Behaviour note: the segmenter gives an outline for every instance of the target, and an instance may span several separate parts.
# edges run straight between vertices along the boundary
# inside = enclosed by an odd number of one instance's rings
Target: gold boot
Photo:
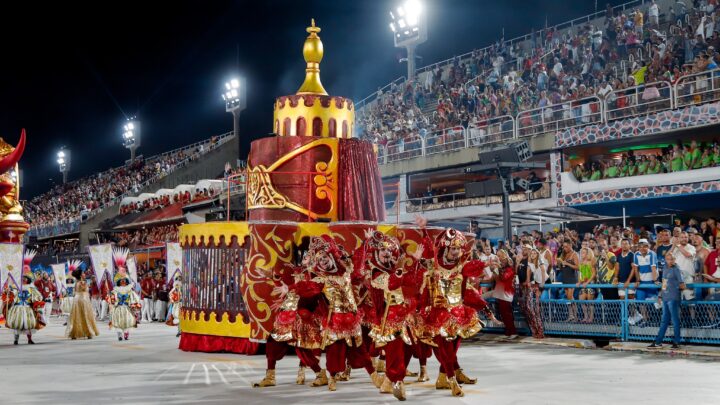
[[[428,378],[427,370],[426,366],[421,366],[419,374],[417,380],[417,382],[424,382],[429,381],[429,376]]]
[[[441,372],[439,374],[435,384],[435,388],[438,389],[449,389],[451,388],[448,381],[446,374]]]
[[[336,382],[335,377],[331,375],[328,380],[328,387],[329,391],[336,391]]]
[[[406,370],[405,376],[408,377],[417,377],[418,375],[418,373],[413,372],[407,369]]]
[[[379,359],[375,368],[378,373],[385,373],[385,360]]]
[[[387,394],[392,393],[392,384],[388,377],[386,376],[385,376],[380,387],[380,393]]]
[[[299,367],[296,382],[297,385],[304,385],[305,383],[305,367],[301,367],[303,366]]]
[[[464,392],[462,390],[455,377],[446,378],[452,393],[452,396],[457,397],[462,397],[464,396]]]
[[[275,386],[276,385],[275,370],[273,369],[269,369],[267,370],[266,371],[266,376],[258,383],[254,383],[253,386],[254,388]]]
[[[372,383],[377,387],[375,388],[379,388],[381,387],[384,380],[385,379],[381,376],[380,376],[376,371],[371,374],[370,375],[370,376]]]
[[[351,368],[350,366],[346,366],[346,370],[340,373],[339,373],[335,376],[335,380],[338,381],[349,381],[350,378]]]
[[[314,381],[311,384],[312,387],[318,387],[328,385],[328,378],[325,369],[321,369],[321,371],[316,373],[316,377]]]
[[[392,392],[395,397],[399,400],[402,401],[406,401],[405,388],[403,381],[398,381],[398,382],[392,384]]]
[[[478,383],[476,378],[471,378],[464,374],[463,370],[462,369],[458,369],[456,370],[455,371],[455,376],[458,383],[463,384],[474,384]]]

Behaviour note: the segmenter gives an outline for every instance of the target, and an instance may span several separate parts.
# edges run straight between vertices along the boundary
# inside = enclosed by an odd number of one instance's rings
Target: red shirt
[[[42,295],[44,299],[50,298],[52,294],[57,290],[54,284],[51,280],[37,279],[34,284],[35,286]]]
[[[720,276],[720,275],[715,275],[716,272],[718,268],[717,260],[718,258],[718,250],[713,250],[708,256],[705,261],[705,265],[707,266],[707,274],[711,276],[716,277]]]
[[[146,278],[141,281],[142,297],[143,298],[152,298],[152,293],[155,286],[155,284],[154,280],[147,278]]]

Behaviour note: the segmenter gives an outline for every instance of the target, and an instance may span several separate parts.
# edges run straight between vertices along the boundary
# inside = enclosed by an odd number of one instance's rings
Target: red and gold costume
[[[282,359],[290,346],[294,346],[296,354],[300,360],[300,368],[296,382],[300,385],[304,384],[304,367],[310,367],[316,374],[316,378],[311,385],[316,387],[328,384],[327,376],[324,370],[320,368],[319,359],[315,356],[314,351],[319,350],[322,344],[319,317],[315,314],[322,291],[322,285],[312,281],[312,270],[308,265],[307,254],[302,267],[287,266],[272,277],[276,287],[275,291],[280,293],[282,300],[275,319],[273,331],[267,341],[266,346],[267,369],[266,376],[261,382],[253,384],[254,387],[266,387],[275,385],[275,370],[276,362]]]
[[[450,388],[454,396],[464,396],[457,380],[474,383],[462,373],[457,360],[457,353],[461,340],[477,334],[484,326],[483,322],[478,318],[477,311],[482,309],[489,317],[493,317],[487,304],[475,287],[467,281],[472,278],[478,277],[482,274],[484,266],[480,260],[468,260],[469,253],[466,249],[467,242],[463,234],[453,229],[447,229],[439,235],[433,243],[425,232],[422,266],[427,270],[423,284],[420,303],[421,327],[417,332],[420,340],[432,346],[434,353],[441,365],[441,369],[436,388]]]
[[[335,381],[346,368],[346,360],[351,368],[365,368],[374,384],[379,388],[381,379],[377,374],[368,353],[363,344],[361,324],[361,316],[358,312],[357,301],[352,283],[353,264],[347,252],[328,235],[312,238],[309,249],[310,261],[316,275],[311,281],[320,285],[324,298],[317,309],[322,321],[322,346],[326,351],[326,357],[327,369],[330,374],[328,386],[330,390],[335,390]]]
[[[412,354],[413,337],[411,332],[413,328],[413,318],[409,315],[415,306],[413,297],[406,297],[404,292],[406,287],[415,283],[417,279],[415,271],[407,272],[403,266],[399,242],[394,238],[375,231],[366,240],[359,252],[364,273],[369,281],[374,311],[371,317],[371,327],[368,335],[373,340],[375,347],[384,349],[386,365],[385,378],[381,387],[381,392],[386,393],[392,392],[399,400],[405,400],[404,378],[406,374],[406,369]]]

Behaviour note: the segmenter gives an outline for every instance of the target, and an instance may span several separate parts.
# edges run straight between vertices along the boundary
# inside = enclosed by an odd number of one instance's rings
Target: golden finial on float
[[[311,26],[306,29],[309,34],[304,43],[303,52],[304,58],[306,62],[306,77],[297,94],[309,94],[328,95],[321,82],[319,65],[323,57],[324,52],[322,42],[320,38],[317,34],[322,30],[315,25],[314,19],[311,19]]]

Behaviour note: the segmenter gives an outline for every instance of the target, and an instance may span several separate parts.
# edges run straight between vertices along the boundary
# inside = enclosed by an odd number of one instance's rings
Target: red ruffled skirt
[[[416,333],[420,340],[430,345],[434,345],[433,341],[436,336],[441,336],[448,340],[453,340],[458,337],[465,338],[471,337],[478,333],[485,326],[477,315],[477,311],[465,305],[458,305],[456,306],[447,308],[443,307],[428,307],[422,310],[420,314],[420,318],[419,329]]]

